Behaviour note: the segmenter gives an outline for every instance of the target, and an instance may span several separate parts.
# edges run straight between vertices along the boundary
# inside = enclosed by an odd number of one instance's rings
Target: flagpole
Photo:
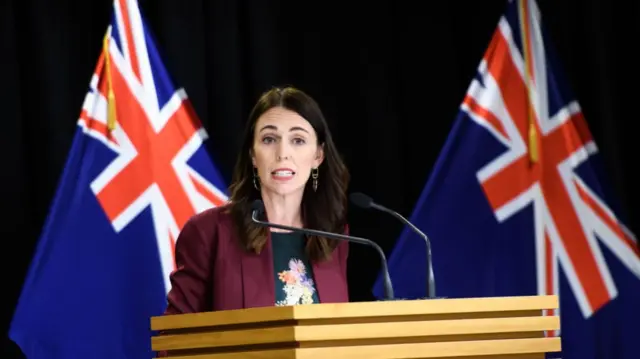
[[[527,102],[528,134],[529,160],[531,164],[537,163],[539,158],[539,152],[537,144],[537,130],[535,122],[535,113],[532,105],[531,96],[531,82],[530,75],[531,53],[530,55],[531,48],[528,22],[529,16],[527,0],[519,0],[519,8],[521,35],[524,61],[524,68],[523,73],[525,84],[525,89]]]

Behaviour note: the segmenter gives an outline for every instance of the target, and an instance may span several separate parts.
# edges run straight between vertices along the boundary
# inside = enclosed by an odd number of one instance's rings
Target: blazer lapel
[[[319,263],[315,261],[312,262],[313,272],[316,288],[320,303],[332,303],[341,302],[339,290],[340,290],[340,278],[336,276],[338,272],[335,270],[335,266],[338,265],[337,259],[333,257],[332,261],[328,261]]]
[[[269,234],[262,252],[258,254],[251,252],[245,252],[242,258],[241,266],[244,308],[261,307],[273,306],[275,302],[275,296],[272,254],[271,239]]]

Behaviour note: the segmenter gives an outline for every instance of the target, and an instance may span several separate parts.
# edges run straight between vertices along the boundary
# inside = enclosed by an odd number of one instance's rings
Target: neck
[[[262,191],[262,199],[264,203],[265,209],[269,222],[282,225],[297,227],[302,227],[301,203],[302,197],[302,193],[293,195],[289,195],[285,196],[269,193]],[[280,229],[271,228],[272,231],[284,231]]]

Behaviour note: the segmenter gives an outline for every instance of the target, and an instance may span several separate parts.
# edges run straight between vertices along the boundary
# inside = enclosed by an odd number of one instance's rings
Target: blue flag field
[[[559,295],[560,331],[546,334],[562,336],[562,359],[640,359],[640,254],[635,236],[625,227],[603,170],[598,150],[579,105],[568,85],[542,24],[540,11],[534,1],[509,1],[462,103],[449,136],[409,219],[431,238],[437,296],[454,298],[541,295]],[[426,271],[424,241],[407,228],[401,234],[388,260],[397,298],[425,298]],[[378,297],[382,297],[382,282],[378,280],[373,290]]]
[[[174,85],[160,57],[151,33],[135,1],[114,1],[111,21],[106,28],[103,50],[98,59],[79,117],[73,143],[25,282],[10,329],[10,338],[17,343],[29,359],[108,358],[152,358],[150,317],[163,314],[169,287],[168,276],[174,268],[173,247],[181,228],[192,215],[227,201],[223,180],[203,144],[207,136],[184,91]]]

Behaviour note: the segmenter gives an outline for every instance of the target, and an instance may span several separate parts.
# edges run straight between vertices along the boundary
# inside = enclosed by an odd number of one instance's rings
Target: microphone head
[[[264,211],[264,204],[262,200],[258,199],[252,203],[252,211],[256,211],[259,213],[263,213]]]
[[[350,194],[350,198],[351,202],[359,207],[367,209],[371,207],[373,202],[372,198],[362,193],[358,192]]]

